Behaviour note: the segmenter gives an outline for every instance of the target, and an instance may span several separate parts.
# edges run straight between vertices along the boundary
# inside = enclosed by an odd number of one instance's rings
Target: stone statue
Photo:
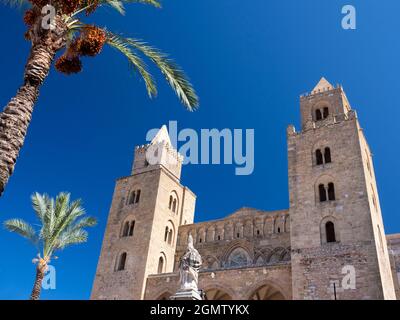
[[[200,255],[198,251],[194,248],[193,243],[193,238],[191,234],[189,234],[188,241],[188,246],[186,251],[184,255],[180,259],[179,269],[180,273],[180,281],[181,285],[180,290],[193,290],[198,291],[198,273],[200,268],[202,264],[202,260]]]

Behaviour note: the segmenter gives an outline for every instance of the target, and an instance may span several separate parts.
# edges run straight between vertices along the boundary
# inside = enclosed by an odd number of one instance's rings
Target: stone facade
[[[287,130],[290,209],[270,212],[245,207],[223,219],[193,224],[196,197],[190,190],[180,184],[182,158],[172,146],[166,128],[162,128],[150,144],[136,148],[132,176],[117,180],[91,298],[96,299],[167,299],[177,291],[179,284],[178,263],[186,248],[188,235],[193,236],[195,246],[203,258],[203,266],[199,276],[199,286],[210,300],[249,299],[265,300],[284,299],[393,299],[400,298],[400,235],[385,236],[371,153],[355,111],[351,107],[341,86],[334,87],[323,78],[312,92],[300,98],[301,131],[297,132],[291,124]]]

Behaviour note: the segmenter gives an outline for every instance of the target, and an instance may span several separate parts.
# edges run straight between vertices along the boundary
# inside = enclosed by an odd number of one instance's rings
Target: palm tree
[[[97,222],[94,217],[84,216],[85,212],[81,205],[81,201],[77,200],[70,203],[70,194],[66,193],[61,193],[57,196],[55,201],[46,195],[42,195],[35,193],[32,197],[32,204],[35,212],[40,223],[40,230],[35,230],[33,226],[21,219],[11,219],[4,222],[5,228],[22,236],[34,244],[38,251],[37,258],[32,260],[36,265],[36,275],[34,284],[30,298],[32,300],[38,300],[40,296],[42,281],[51,259],[55,259],[54,253],[68,246],[86,242],[88,237],[88,232],[83,228],[94,226]]]
[[[123,54],[128,60],[133,69],[137,71],[143,79],[149,96],[157,96],[157,90],[155,82],[148,70],[142,57],[146,57],[158,67],[185,107],[191,112],[198,107],[198,98],[192,86],[181,69],[163,53],[141,41],[133,38],[126,38],[102,28],[84,23],[84,17],[93,13],[101,6],[110,6],[124,15],[124,3],[137,3],[148,4],[160,8],[159,0],[1,0],[7,4],[18,5],[28,5],[29,9],[25,12],[24,21],[28,29],[24,37],[32,43],[29,56],[24,71],[24,80],[16,95],[8,104],[0,115],[0,197],[14,169],[16,161],[25,138],[35,103],[38,97],[40,88],[48,74],[58,52],[64,51],[55,63],[55,67],[58,71],[67,75],[80,72],[82,68],[81,57],[93,57],[100,53],[104,45],[107,44]],[[50,14],[53,7],[54,15]]]

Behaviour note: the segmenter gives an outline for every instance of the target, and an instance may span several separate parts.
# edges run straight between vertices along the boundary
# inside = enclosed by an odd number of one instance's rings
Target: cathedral
[[[321,299],[325,300],[376,299],[400,299],[400,234],[385,235],[371,151],[357,117],[356,111],[352,109],[341,85],[333,86],[323,77],[311,92],[300,97],[301,127],[297,131],[292,124],[287,127],[287,146],[289,190],[289,208],[276,211],[268,211],[244,207],[223,219],[194,223],[196,195],[180,182],[183,157],[173,147],[164,126],[150,144],[136,147],[131,175],[117,179],[91,295],[91,299],[157,300],[168,299],[176,293],[179,286],[178,260],[184,254],[190,233],[203,262],[199,274],[199,287],[207,300],[286,300]],[[150,164],[145,155],[154,144],[158,146],[156,151],[159,161]]]

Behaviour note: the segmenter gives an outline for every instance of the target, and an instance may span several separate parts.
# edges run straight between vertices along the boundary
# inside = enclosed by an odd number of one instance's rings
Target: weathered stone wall
[[[392,271],[393,281],[394,282],[397,299],[398,300],[400,300],[400,234],[391,234],[393,235],[388,235],[386,236],[390,258]]]
[[[179,263],[179,259],[186,250],[188,235],[192,234],[195,246],[203,258],[203,268],[206,270],[212,270],[224,268],[229,268],[231,264],[236,264],[230,261],[232,252],[236,252],[239,258],[241,256],[246,257],[245,265],[262,265],[273,264],[280,261],[286,261],[290,260],[290,249],[289,218],[287,210],[276,211],[270,212],[248,208],[243,208],[223,219],[188,225],[184,225],[179,228],[179,234],[175,257],[175,270],[177,270]]]
[[[276,299],[292,299],[291,278],[290,262],[283,262],[272,266],[239,268],[235,269],[225,269],[210,271],[204,271],[199,273],[199,289],[204,290],[209,300],[242,300],[255,299],[259,300]],[[176,273],[168,273],[170,274],[154,275],[149,276],[147,280],[145,299],[152,300],[167,299],[172,295],[176,293],[179,287],[179,275]]]
[[[159,272],[173,272],[178,227],[183,223],[193,223],[196,196],[188,189],[179,183],[181,162],[177,162],[175,170],[170,171],[171,163],[166,166],[162,163],[153,165],[148,165],[143,157],[145,146],[136,150],[137,159],[134,163],[139,167],[133,169],[133,175],[118,180],[116,186],[110,211],[91,297],[93,299],[142,299],[145,291],[145,282],[149,274],[155,274]],[[123,229],[126,221],[135,221],[134,233],[130,236],[123,236]],[[140,190],[140,200],[134,203],[130,203],[131,192]],[[126,262],[123,270],[118,270],[118,265],[122,253],[126,253]],[[158,152],[174,153],[170,148],[163,145],[163,149]]]
[[[303,131],[296,133],[293,126],[288,126],[288,151],[290,198],[293,298],[298,299],[332,299],[331,291],[327,289],[333,281],[343,278],[342,268],[345,264],[355,266],[357,289],[347,290],[340,295],[344,298],[359,299],[394,299],[393,283],[389,279],[390,272],[386,244],[379,236],[377,230],[384,230],[379,210],[373,211],[370,205],[371,198],[367,185],[375,178],[365,176],[365,160],[361,153],[362,135],[355,112],[349,109],[348,102],[340,87],[301,98],[301,105],[303,121]],[[335,200],[319,202],[319,184],[327,185],[334,182]],[[329,146],[331,153],[331,163],[317,165],[315,155],[317,149],[323,150]],[[329,115],[326,119],[315,121],[310,120],[315,109],[320,106],[329,107]],[[334,222],[336,242],[327,243],[325,224],[329,221]]]

